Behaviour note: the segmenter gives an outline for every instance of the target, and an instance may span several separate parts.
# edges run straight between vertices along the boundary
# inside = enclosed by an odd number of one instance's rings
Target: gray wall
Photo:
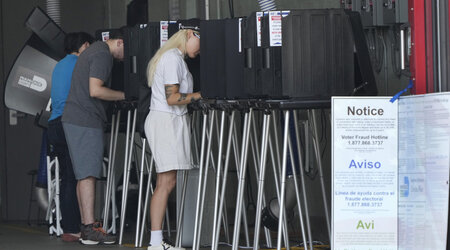
[[[4,197],[6,197],[6,191],[3,185],[5,178],[4,179],[5,173],[6,162],[5,151],[5,123],[6,111],[4,105],[0,105],[0,219],[3,218],[2,205]],[[4,49],[3,36],[3,25],[0,25],[0,79],[2,80],[4,79],[3,54]],[[3,20],[2,15],[3,17],[3,3],[4,2],[0,1],[0,20]],[[0,100],[2,104],[3,102],[4,88],[0,86]]]
[[[28,116],[19,119],[17,126],[9,126],[9,112],[2,104],[1,109],[2,113],[1,124],[3,134],[1,135],[2,141],[0,148],[0,155],[3,154],[0,176],[0,187],[2,191],[2,219],[16,220],[25,218],[27,210],[27,204],[31,181],[27,173],[29,170],[38,168],[40,146],[42,131],[32,124],[35,118]],[[2,35],[2,79],[5,80],[8,72],[30,33],[24,26],[24,22],[32,7],[38,5],[43,6],[45,1],[32,1],[20,0],[14,1],[10,0],[8,1],[2,1],[1,17]],[[1,88],[1,102],[4,103],[3,98],[3,88]]]

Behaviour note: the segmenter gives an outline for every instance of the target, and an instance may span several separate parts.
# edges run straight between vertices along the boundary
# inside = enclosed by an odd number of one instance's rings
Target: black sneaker
[[[176,247],[171,243],[167,240],[163,240],[161,243],[161,244],[154,246],[148,246],[147,250],[185,250],[185,248],[180,248]]]
[[[103,229],[101,224],[97,222],[97,223],[86,225],[82,227],[80,240],[81,238],[81,243],[87,245],[108,244],[114,244],[116,240],[116,237],[112,235],[107,234]]]

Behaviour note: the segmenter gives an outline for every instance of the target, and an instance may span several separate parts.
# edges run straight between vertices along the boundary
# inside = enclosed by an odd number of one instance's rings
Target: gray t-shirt
[[[70,91],[67,99],[62,118],[63,122],[85,127],[98,128],[103,128],[107,120],[105,109],[102,100],[90,96],[89,87],[89,78],[92,77],[97,78],[106,83],[110,76],[113,64],[113,58],[106,43],[102,42],[95,42],[86,49],[79,57],[73,71]]]

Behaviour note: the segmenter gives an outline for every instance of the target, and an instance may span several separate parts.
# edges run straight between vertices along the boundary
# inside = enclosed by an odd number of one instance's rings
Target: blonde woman
[[[193,79],[184,60],[186,56],[194,59],[200,52],[200,32],[192,29],[182,29],[172,36],[156,53],[149,63],[147,71],[149,85],[152,89],[150,111],[145,122],[145,132],[156,163],[157,181],[156,188],[152,197],[150,210],[151,224],[151,238],[148,250],[175,250],[184,248],[176,248],[163,240],[162,231],[162,224],[167,204],[168,197],[175,186],[177,171],[191,169],[190,137],[189,120],[187,112],[187,104],[202,98],[199,92],[193,93]]]

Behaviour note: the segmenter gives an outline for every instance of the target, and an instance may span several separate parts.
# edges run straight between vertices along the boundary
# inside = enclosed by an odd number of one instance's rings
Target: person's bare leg
[[[168,198],[171,192],[176,184],[176,175],[177,171],[168,171],[170,172],[158,173],[157,176],[157,181],[156,188],[152,197],[151,202],[150,208],[151,226],[152,231],[158,230],[162,230],[162,225],[167,205]]]
[[[91,224],[95,222],[94,215],[95,190],[95,178],[93,177],[88,177],[86,178],[78,181],[78,199],[79,199],[81,219],[84,224],[87,225]]]
[[[81,204],[80,193],[80,181],[77,182],[76,190],[78,203],[80,214],[81,220],[81,224],[84,225],[85,225],[84,220],[83,212]]]

